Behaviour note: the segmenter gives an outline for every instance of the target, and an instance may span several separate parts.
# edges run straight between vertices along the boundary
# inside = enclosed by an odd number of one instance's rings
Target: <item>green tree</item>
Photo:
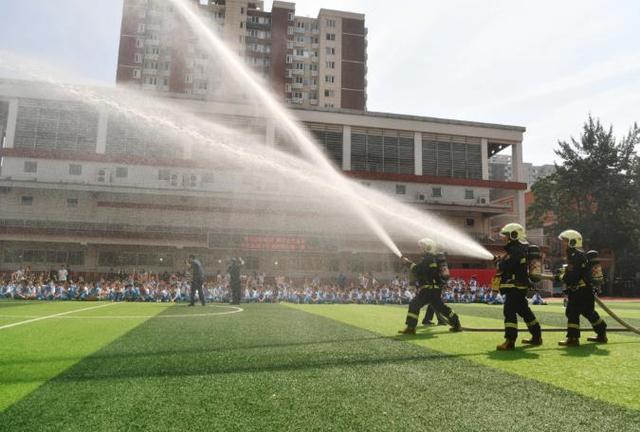
[[[556,173],[537,182],[531,187],[536,202],[529,208],[528,219],[530,226],[541,226],[548,211],[553,212],[553,224],[545,226],[546,234],[555,235],[565,229],[572,228],[581,232],[589,249],[611,249],[616,255],[616,274],[624,276],[633,276],[640,267],[638,263],[640,240],[640,163],[634,148],[640,143],[640,130],[636,123],[626,136],[619,140],[615,138],[612,127],[604,128],[599,119],[589,116],[583,127],[580,138],[567,141],[559,141],[555,153],[560,159]]]

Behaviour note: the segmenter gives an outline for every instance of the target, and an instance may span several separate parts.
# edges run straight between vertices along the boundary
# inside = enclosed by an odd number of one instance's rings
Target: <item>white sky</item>
[[[468,0],[297,0],[297,14],[316,16],[320,7],[365,13],[368,36],[368,106],[369,110],[519,125],[526,127],[524,159],[535,164],[552,163],[556,142],[579,134],[582,123],[589,113],[614,126],[617,135],[623,135],[634,121],[640,120],[640,0],[564,0],[560,1]],[[54,66],[70,70],[87,79],[114,84],[123,0],[0,0],[0,48],[49,62]],[[270,10],[271,0],[264,4]]]

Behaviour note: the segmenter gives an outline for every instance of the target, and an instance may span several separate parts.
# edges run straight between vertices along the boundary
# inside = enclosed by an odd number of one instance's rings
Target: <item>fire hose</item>
[[[607,332],[631,332],[640,335],[640,329],[634,327],[625,321],[616,314],[596,295],[594,295],[596,303],[612,318],[621,325],[624,327],[620,328],[607,328]],[[503,332],[504,328],[473,328],[463,327],[463,331],[472,332]],[[559,328],[542,328],[541,332],[563,332],[567,329]],[[590,331],[593,329],[579,329],[582,331]]]

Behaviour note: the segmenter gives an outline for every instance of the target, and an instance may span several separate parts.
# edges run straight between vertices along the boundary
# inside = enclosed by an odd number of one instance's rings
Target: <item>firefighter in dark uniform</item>
[[[503,309],[505,330],[505,342],[497,346],[498,351],[514,350],[518,332],[517,315],[524,320],[531,334],[531,338],[522,340],[523,344],[534,345],[542,345],[541,329],[538,321],[529,306],[526,295],[531,283],[529,279],[528,252],[528,245],[524,228],[520,224],[514,223],[506,224],[499,233],[505,240],[505,250],[506,254],[497,261],[497,272],[493,289],[498,289],[502,295],[506,296]]]
[[[190,255],[188,258],[188,263],[190,266],[191,286],[190,295],[190,302],[189,306],[194,306],[195,300],[195,293],[198,292],[199,298],[202,306],[205,306],[206,302],[203,290],[204,276],[204,270],[202,265],[200,261],[196,259],[194,255]]]
[[[588,319],[597,335],[596,337],[589,337],[588,341],[600,343],[607,343],[606,324],[595,310],[594,279],[591,274],[591,263],[587,255],[595,252],[586,253],[582,250],[583,242],[581,234],[574,230],[565,230],[558,237],[563,243],[563,247],[565,251],[567,264],[559,273],[557,279],[566,285],[568,301],[566,307],[565,314],[568,320],[566,339],[559,342],[559,346],[580,346],[580,315]]]
[[[231,304],[239,305],[241,300],[241,290],[240,269],[243,262],[240,257],[235,257],[231,259],[231,263],[228,269],[228,272],[230,276],[230,286],[231,290],[232,300]]]
[[[411,262],[407,257],[401,257],[405,262],[410,265],[410,279],[417,284],[419,290],[417,294],[410,302],[406,320],[406,328],[400,331],[401,334],[415,334],[419,316],[420,309],[427,304],[431,305],[435,310],[443,315],[448,321],[451,326],[451,331],[462,331],[458,315],[443,303],[441,296],[441,289],[445,281],[441,273],[442,265],[446,265],[446,262],[439,261],[436,252],[436,242],[430,239],[425,238],[418,242],[423,254],[422,260],[418,264]]]
[[[436,311],[430,303],[427,307],[424,319],[423,318],[422,324],[425,326],[430,326],[434,325],[433,320],[434,314],[437,319],[437,325],[442,326],[447,325],[447,321],[445,317],[440,313]]]

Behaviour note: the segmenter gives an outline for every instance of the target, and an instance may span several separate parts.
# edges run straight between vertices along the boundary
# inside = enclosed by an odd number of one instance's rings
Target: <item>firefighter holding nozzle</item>
[[[522,339],[524,344],[539,346],[543,343],[541,335],[541,327],[530,307],[526,295],[528,290],[532,284],[531,278],[536,279],[541,273],[541,267],[539,257],[539,249],[535,246],[528,243],[526,239],[526,232],[520,224],[512,223],[506,225],[501,229],[500,234],[505,240],[505,255],[496,259],[496,275],[492,282],[492,290],[498,291],[506,297],[503,308],[505,332],[505,341],[496,347],[498,351],[509,351],[515,349],[518,332],[518,315],[524,320],[531,334],[531,339]]]
[[[420,262],[415,263],[404,256],[400,258],[410,267],[410,280],[412,284],[416,284],[419,290],[417,294],[410,302],[406,320],[406,328],[398,333],[415,335],[420,309],[429,303],[436,311],[446,317],[451,327],[450,330],[456,332],[463,331],[458,316],[453,310],[443,303],[441,296],[441,289],[449,275],[448,267],[444,254],[437,254],[437,245],[435,241],[428,238],[420,239],[418,243],[423,254]]]
[[[565,230],[558,237],[562,241],[567,264],[556,274],[556,281],[565,283],[568,300],[565,313],[568,320],[566,340],[558,342],[560,346],[574,347],[580,345],[580,315],[588,319],[597,335],[596,337],[589,337],[588,341],[600,343],[607,343],[606,324],[595,310],[595,291],[599,289],[603,281],[602,269],[598,261],[598,253],[594,251],[584,252],[582,235],[574,230]]]

